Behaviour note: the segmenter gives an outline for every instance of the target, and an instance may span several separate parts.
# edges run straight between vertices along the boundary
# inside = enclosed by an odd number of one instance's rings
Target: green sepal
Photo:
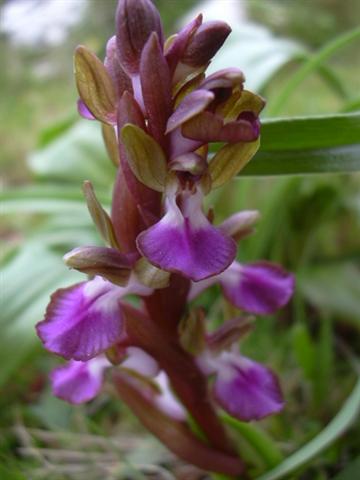
[[[126,124],[121,130],[121,139],[124,145],[127,155],[127,159],[131,169],[137,179],[145,185],[154,190],[159,192],[163,192],[166,183],[167,169],[166,157],[162,149],[156,141],[142,129],[132,124]]]

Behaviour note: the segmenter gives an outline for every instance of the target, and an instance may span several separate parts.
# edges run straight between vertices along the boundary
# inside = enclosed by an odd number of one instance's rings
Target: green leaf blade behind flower
[[[289,475],[310,462],[314,458],[339,438],[346,430],[352,426],[357,419],[360,411],[360,380],[359,378],[352,392],[339,412],[325,428],[314,438],[294,453],[286,458],[285,460],[273,469],[257,478],[257,480],[279,480],[283,478],[289,478]]]
[[[263,121],[261,139],[261,148],[245,168],[241,171],[241,175],[252,176],[289,175],[324,173],[342,173],[360,171],[360,111],[349,114],[337,114],[331,115],[273,119]],[[216,144],[211,147],[214,153],[218,151],[220,146]]]

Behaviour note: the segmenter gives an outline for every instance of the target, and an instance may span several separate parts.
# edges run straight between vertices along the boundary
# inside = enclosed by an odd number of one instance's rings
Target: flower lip
[[[99,393],[102,386],[104,373],[105,369],[111,366],[110,362],[103,355],[92,359],[86,362],[72,360],[66,364],[56,368],[51,372],[50,377],[54,394],[59,398],[73,404],[79,404],[87,402],[93,399]]]
[[[224,271],[234,259],[236,254],[236,244],[231,238],[224,235],[217,228],[212,226],[202,211],[202,192],[198,189],[195,194],[188,191],[182,192],[180,196],[181,202],[181,209],[176,203],[176,193],[168,194],[166,201],[166,214],[159,222],[140,234],[137,239],[138,249],[150,262],[161,269],[181,274],[195,281],[199,281],[218,274]]]
[[[122,289],[113,285],[109,282],[102,280],[100,276],[92,280],[74,285],[68,288],[58,290],[52,296],[43,321],[37,324],[37,333],[48,350],[65,358],[84,361],[91,359],[122,339],[124,331],[119,300],[119,293]]]
[[[140,59],[144,46],[152,32],[156,32],[162,45],[163,45],[163,33],[161,21],[159,13],[151,0],[119,0],[116,15],[116,35],[118,56],[123,68],[131,75],[139,73]]]
[[[270,415],[280,412],[284,406],[284,402],[282,394],[277,378],[271,370],[264,366],[248,358],[233,352],[224,352],[214,361],[216,364],[216,377],[214,385],[214,394],[219,404],[229,413],[233,416],[243,421],[259,420]]]
[[[221,275],[220,281],[225,297],[235,306],[248,312],[260,315],[266,315],[271,314],[287,304],[293,294],[295,285],[295,280],[293,275],[287,272],[281,266],[265,261],[244,265],[234,262],[228,270]]]

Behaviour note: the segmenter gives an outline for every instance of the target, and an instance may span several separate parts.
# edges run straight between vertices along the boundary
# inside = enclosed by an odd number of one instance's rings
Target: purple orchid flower
[[[217,412],[217,405],[242,421],[257,420],[282,410],[284,402],[277,379],[268,368],[239,354],[236,345],[249,328],[249,322],[241,317],[229,320],[215,332],[208,333],[204,311],[192,307],[191,300],[212,284],[219,283],[226,299],[240,310],[257,315],[272,314],[289,302],[294,291],[294,277],[279,266],[263,261],[245,265],[236,262],[237,242],[251,233],[259,216],[256,211],[237,212],[219,225],[214,224],[213,213],[204,211],[203,200],[210,191],[223,185],[240,172],[259,147],[260,126],[259,115],[265,104],[261,97],[244,89],[245,77],[239,69],[229,68],[206,76],[206,68],[232,30],[223,22],[203,22],[201,14],[165,42],[160,16],[151,0],[119,0],[116,16],[116,33],[107,43],[104,63],[85,47],[77,47],[75,55],[75,74],[79,94],[78,111],[85,119],[101,121],[107,151],[117,168],[110,216],[101,206],[89,181],[84,183],[84,191],[90,214],[105,243],[103,247],[86,246],[75,249],[64,257],[67,264],[89,276],[88,280],[53,293],[44,318],[37,326],[37,332],[46,349],[69,361],[53,371],[51,377],[54,394],[74,404],[90,401],[99,393],[106,378],[112,379],[119,394],[148,429],[184,460],[203,468],[229,475],[243,474],[246,467],[238,457]],[[199,440],[189,427],[188,416],[197,423],[207,440]],[[223,142],[213,159],[207,155],[211,142]],[[136,296],[136,307],[130,298]]]

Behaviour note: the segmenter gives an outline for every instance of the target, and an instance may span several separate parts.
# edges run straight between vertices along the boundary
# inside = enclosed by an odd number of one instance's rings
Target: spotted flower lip
[[[138,248],[148,261],[161,269],[179,273],[195,281],[199,281],[218,274],[227,268],[236,256],[236,244],[231,238],[226,236],[210,223],[202,211],[202,194],[199,188],[195,194],[188,192],[182,193],[181,200],[182,205],[179,207],[176,200],[176,192],[168,193],[166,200],[166,214],[159,222],[140,234],[137,239]]]
[[[85,362],[81,361],[72,360],[66,364],[58,367],[53,370],[50,375],[54,395],[73,404],[79,404],[87,402],[96,397],[100,391],[103,383],[104,374],[106,369],[111,366],[110,362],[102,355]]]

